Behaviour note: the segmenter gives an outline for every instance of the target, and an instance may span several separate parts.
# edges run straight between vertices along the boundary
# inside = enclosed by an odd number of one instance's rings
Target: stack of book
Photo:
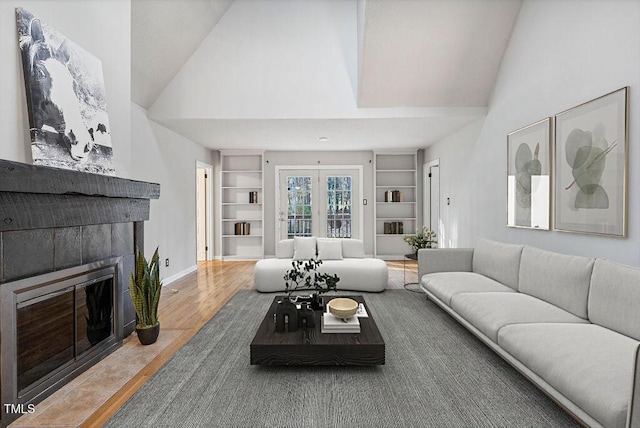
[[[403,222],[399,221],[393,221],[391,222],[384,222],[383,229],[384,234],[403,234]]]
[[[336,317],[330,313],[324,313],[322,317],[322,321],[321,330],[322,333],[360,333],[360,325],[359,320],[357,316],[350,317],[345,320]]]
[[[403,202],[403,194],[401,191],[397,190],[390,190],[385,192],[385,202]]]
[[[329,312],[329,308],[327,304],[326,311],[322,316],[321,333],[361,333],[360,327],[359,318],[368,318],[368,313],[363,303],[359,303],[358,309],[355,316],[348,318],[346,322],[339,318],[337,318]]]

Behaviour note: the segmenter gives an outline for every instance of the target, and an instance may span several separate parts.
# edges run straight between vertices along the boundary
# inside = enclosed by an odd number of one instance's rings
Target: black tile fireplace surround
[[[0,330],[1,368],[0,373],[1,425],[5,426],[30,409],[29,405],[37,403],[121,345],[123,339],[135,329],[135,316],[128,290],[128,279],[134,267],[134,248],[144,248],[144,221],[149,219],[150,200],[159,198],[160,186],[156,184],[0,160]],[[61,331],[58,343],[45,346],[32,343],[41,333],[32,323],[43,324],[43,330],[54,327]],[[103,331],[89,333],[84,321],[89,314],[111,320],[111,327],[103,326]],[[8,324],[25,329],[19,337],[16,331],[7,333]],[[44,321],[34,314],[59,314]],[[103,309],[92,308],[96,299],[103,301]],[[66,317],[67,323],[56,319]],[[43,286],[43,294],[36,290]],[[50,346],[58,346],[54,352]]]

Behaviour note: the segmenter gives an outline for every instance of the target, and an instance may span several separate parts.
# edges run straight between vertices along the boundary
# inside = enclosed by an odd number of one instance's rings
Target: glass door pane
[[[312,177],[308,176],[287,176],[286,180],[287,186],[287,237],[291,238],[295,236],[313,236],[312,201],[312,194],[313,188]]]
[[[282,169],[279,173],[279,202],[278,217],[279,229],[278,236],[282,239],[287,239],[296,236],[308,236],[361,239],[359,219],[360,213],[359,201],[360,197],[359,176],[359,171],[354,169],[339,169],[326,168],[322,169]]]
[[[17,305],[17,387],[19,396],[33,384],[55,372],[63,366],[73,361],[74,355],[75,330],[74,325],[74,287],[69,287],[60,291],[45,295]]]
[[[352,233],[352,176],[328,176],[326,180],[326,236],[332,238],[352,238]]]
[[[76,336],[76,354],[79,356],[113,335],[113,276],[105,278],[102,278],[76,287],[76,323],[77,327]]]

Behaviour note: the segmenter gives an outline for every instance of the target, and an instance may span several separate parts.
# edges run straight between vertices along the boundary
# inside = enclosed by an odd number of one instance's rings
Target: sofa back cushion
[[[513,289],[518,290],[518,283],[520,264],[520,259],[523,247],[522,245],[507,244],[483,239],[478,239],[474,251],[472,263],[473,272],[479,273],[495,280]]]
[[[342,244],[341,240],[328,238],[318,238],[317,241],[318,259],[323,260],[343,260],[342,248]]]
[[[294,239],[294,249],[293,260],[308,260],[316,257],[316,237],[299,237],[297,235]]]
[[[610,329],[640,341],[640,312],[639,308],[640,298],[640,269],[633,267],[619,264],[603,259],[597,259],[594,265],[589,294],[588,308],[589,320],[593,323]]]
[[[345,258],[365,258],[364,245],[363,241],[358,239],[342,239],[342,256]]]
[[[354,239],[323,238],[322,238],[318,238],[317,241],[323,240],[324,241],[337,241],[342,243],[342,258],[365,258],[364,244],[362,240]],[[276,257],[279,259],[294,259],[294,239],[286,239],[279,241],[276,245]],[[306,238],[309,239],[317,239],[315,238]]]
[[[595,259],[585,257],[566,255],[543,250],[526,245],[522,253],[520,265],[519,291],[550,303],[584,319],[588,318],[587,306],[591,276]]]
[[[294,255],[294,239],[286,239],[278,242],[276,246],[276,257],[279,259],[292,259]]]

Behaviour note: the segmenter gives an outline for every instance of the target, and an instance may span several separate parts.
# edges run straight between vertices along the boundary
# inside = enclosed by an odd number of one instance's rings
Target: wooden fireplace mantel
[[[4,160],[0,160],[0,232],[7,231],[78,226],[112,223],[138,222],[148,220],[150,199],[158,199],[160,195],[160,184],[151,183],[101,175],[28,164]]]

